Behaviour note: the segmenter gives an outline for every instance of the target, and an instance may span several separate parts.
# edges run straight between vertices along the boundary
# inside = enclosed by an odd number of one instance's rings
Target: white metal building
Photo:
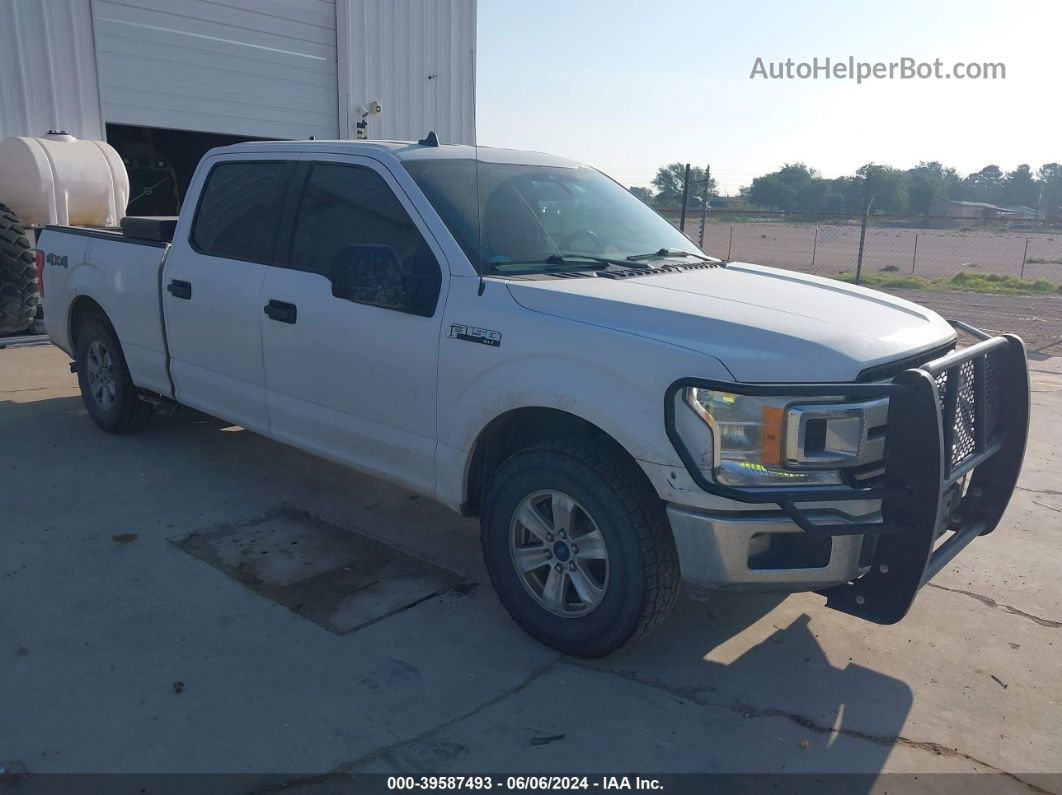
[[[368,138],[417,139],[433,128],[443,142],[475,142],[475,66],[476,0],[0,0],[0,136],[40,135],[50,129],[62,129],[80,138],[107,139],[121,151],[147,152],[174,174],[178,195],[200,155],[209,147],[250,138],[354,138],[361,107],[377,99],[383,113],[368,118]]]

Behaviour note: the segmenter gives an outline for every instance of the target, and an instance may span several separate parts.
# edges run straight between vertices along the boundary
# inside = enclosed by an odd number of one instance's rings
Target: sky
[[[658,166],[676,161],[710,166],[721,192],[731,192],[788,162],[804,162],[828,177],[846,175],[868,161],[904,168],[936,159],[965,174],[994,163],[1007,171],[1022,163],[1062,162],[1062,54],[1057,33],[1062,27],[1062,3],[1057,0],[1005,0],[837,2],[759,0],[753,3],[676,0],[478,0],[477,135],[479,144],[538,150],[569,157],[596,166],[626,185],[648,185]],[[816,58],[888,63],[908,56],[921,63],[941,59],[947,72],[954,63],[1004,63],[1007,77],[995,80],[925,80],[749,79],[758,57],[765,63]]]

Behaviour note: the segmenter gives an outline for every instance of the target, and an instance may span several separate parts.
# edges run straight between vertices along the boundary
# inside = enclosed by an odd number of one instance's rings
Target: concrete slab
[[[1062,579],[1059,575],[1062,493],[1056,473],[1062,441],[1062,360],[1035,360],[1033,431],[1021,487],[1001,528],[972,546],[922,594],[907,620],[881,628],[826,610],[816,595],[720,595],[705,603],[685,598],[664,628],[635,646],[593,664],[567,660],[529,639],[510,621],[486,583],[475,523],[400,490],[194,413],[158,418],[141,434],[120,438],[99,432],[86,417],[62,352],[40,347],[0,350],[0,762],[25,772],[239,772],[306,776],[310,788],[328,771],[705,771],[997,771],[1000,791],[1055,791],[1062,752]],[[281,591],[341,569],[347,535],[382,542],[467,579],[473,587],[443,593],[348,634],[331,632],[231,577],[251,539],[271,562],[254,566],[255,577]],[[173,544],[197,531],[230,523],[309,514],[335,528],[322,536],[298,523],[213,544],[222,568],[210,567]],[[308,549],[278,566],[271,557],[294,539]],[[330,606],[338,628],[358,621]]]
[[[464,577],[395,547],[331,524],[304,512],[282,507],[250,520],[228,523],[191,534],[173,542],[178,548],[219,569],[243,585],[335,633],[346,634],[467,584]]]
[[[577,774],[593,770],[686,773],[708,770],[742,773],[854,772],[883,769],[888,762],[892,770],[922,769],[924,755],[919,749],[879,742],[840,731],[803,726],[781,714],[764,713],[751,708],[716,703],[697,693],[682,693],[624,676],[601,676],[597,670],[569,662],[559,662],[528,682],[520,692],[428,737],[382,750],[349,766],[351,771],[419,775],[435,771],[536,772],[546,770],[560,774]],[[937,772],[991,772],[963,757],[944,756],[937,761]]]

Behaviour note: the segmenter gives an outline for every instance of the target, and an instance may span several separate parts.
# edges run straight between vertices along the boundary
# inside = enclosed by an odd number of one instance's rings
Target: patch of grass
[[[897,272],[900,270],[898,266],[894,265],[886,265],[879,270],[882,272]]]
[[[928,281],[915,276],[903,275],[887,275],[871,273],[864,273],[861,282],[864,286],[894,288],[916,288],[927,289],[931,286]],[[849,283],[855,283],[856,279],[854,272],[842,272],[833,278]]]
[[[1062,264],[1062,259],[1034,258],[1030,258],[1026,260],[1026,264]]]
[[[880,273],[864,273],[861,282],[865,286],[881,288],[902,288],[961,291],[1013,295],[1062,295],[1062,285],[1045,280],[1027,280],[1008,275],[959,273],[952,276],[929,280],[917,276],[907,275],[887,275]],[[855,274],[851,272],[842,272],[834,278],[849,283],[855,283]]]

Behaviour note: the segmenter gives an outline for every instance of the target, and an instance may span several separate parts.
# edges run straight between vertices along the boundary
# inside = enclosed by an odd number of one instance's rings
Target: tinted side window
[[[314,163],[309,173],[297,212],[292,249],[292,266],[298,269],[318,273],[332,279],[336,265],[351,246],[366,245],[391,247],[398,256],[407,286],[412,293],[438,293],[441,275],[437,261],[417,228],[387,183],[371,169],[346,164]]]
[[[197,211],[192,234],[192,243],[202,254],[264,263],[271,261],[275,236],[279,218],[280,192],[284,184],[285,163],[271,162],[234,162],[215,165],[207,179]]]

